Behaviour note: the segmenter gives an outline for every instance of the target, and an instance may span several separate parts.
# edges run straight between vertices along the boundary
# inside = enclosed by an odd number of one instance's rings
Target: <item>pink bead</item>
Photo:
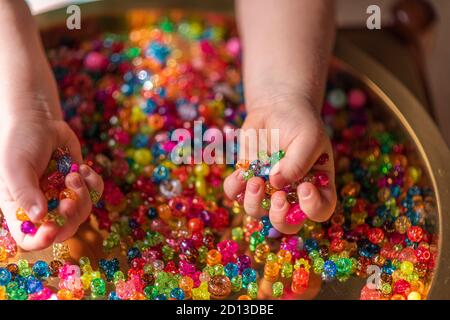
[[[238,38],[234,37],[235,38],[231,38],[227,41],[226,48],[229,54],[234,57],[238,56],[240,54],[241,48],[240,42]]]
[[[79,168],[78,164],[73,163],[71,166],[70,171],[71,173],[75,173],[79,172]]]
[[[35,225],[30,221],[23,221],[20,228],[21,228],[21,230],[24,234],[33,235],[37,232],[37,229]]]
[[[365,285],[361,291],[360,298],[360,300],[380,300],[382,297],[381,292],[375,289],[371,289],[366,286]]]
[[[358,109],[362,107],[366,104],[367,99],[365,94],[362,90],[358,89],[352,89],[348,94],[348,103],[350,108],[354,109]]]
[[[327,187],[329,184],[329,179],[328,175],[324,172],[317,172],[315,175],[316,184],[320,187]]]
[[[84,61],[84,67],[89,70],[92,71],[98,72],[99,71],[103,71],[108,65],[108,59],[102,54],[98,52],[90,52],[85,56]]]
[[[296,204],[289,209],[287,214],[286,215],[285,220],[287,224],[293,225],[297,225],[303,222],[306,218],[306,216],[304,212],[303,212],[298,204]]]

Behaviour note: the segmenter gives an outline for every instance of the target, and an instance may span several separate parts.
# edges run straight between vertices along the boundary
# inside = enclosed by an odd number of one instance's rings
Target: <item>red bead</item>
[[[413,226],[409,228],[407,232],[408,239],[414,242],[419,242],[422,240],[424,233],[423,229],[421,227],[415,226]]]
[[[368,237],[369,241],[375,244],[378,244],[382,242],[384,238],[384,231],[380,228],[373,228],[368,231]]]
[[[407,295],[409,292],[411,286],[409,282],[403,279],[400,279],[394,283],[393,290],[394,293],[396,294]]]

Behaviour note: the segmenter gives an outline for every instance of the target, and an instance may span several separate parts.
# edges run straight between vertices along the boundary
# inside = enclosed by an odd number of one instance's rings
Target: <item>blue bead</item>
[[[169,175],[169,169],[164,166],[160,165],[156,167],[153,172],[153,180],[157,183],[168,179]]]
[[[161,63],[165,63],[167,58],[171,52],[169,48],[163,44],[159,42],[155,41],[153,41],[147,49],[146,54],[146,55],[151,57]]]
[[[156,296],[154,300],[167,300],[167,296],[164,294],[160,294]]]
[[[54,210],[58,207],[59,203],[59,200],[57,199],[52,199],[48,201],[48,210],[49,212]]]
[[[67,175],[70,171],[71,166],[72,164],[72,160],[70,156],[66,155],[65,155],[58,159],[57,164],[58,171],[65,175]]]
[[[233,263],[228,263],[224,268],[225,275],[230,279],[235,277],[238,276],[239,272],[239,267],[237,264]]]
[[[180,288],[173,288],[170,293],[170,297],[179,300],[183,300],[185,299],[185,295],[184,291]]]
[[[331,260],[327,260],[324,264],[323,268],[323,272],[326,276],[328,278],[333,278],[336,276],[337,272],[337,268],[336,264],[332,261]]]
[[[51,275],[51,271],[49,265],[44,261],[40,260],[35,262],[32,268],[32,270],[35,276],[39,278],[47,278]]]
[[[127,256],[128,260],[132,260],[132,259],[141,257],[141,253],[139,249],[135,247],[133,247],[128,249]]]
[[[156,208],[152,207],[150,207],[147,212],[147,215],[149,219],[153,219],[157,217],[157,212]]]
[[[142,148],[147,147],[148,141],[148,136],[147,136],[143,134],[136,134],[133,139],[132,142],[133,146],[136,148]]]
[[[118,294],[114,291],[110,292],[108,296],[108,300],[122,300],[116,295]]]
[[[12,278],[12,274],[11,273],[8,269],[4,268],[0,268],[0,284],[1,286],[5,286],[10,282]]]
[[[27,278],[26,286],[26,290],[28,294],[36,293],[41,291],[43,289],[43,285],[41,281],[33,277],[32,277],[28,279]]]
[[[148,99],[146,102],[145,106],[143,110],[146,114],[153,114],[155,111],[157,107],[157,104],[152,99]]]
[[[306,251],[307,250],[308,253],[314,250],[318,250],[319,247],[318,244],[317,240],[313,239],[306,239],[304,243],[304,247]]]
[[[256,270],[255,270],[251,268],[246,268],[242,273],[242,279],[244,287],[246,287],[249,283],[254,282],[256,281],[257,275]]]

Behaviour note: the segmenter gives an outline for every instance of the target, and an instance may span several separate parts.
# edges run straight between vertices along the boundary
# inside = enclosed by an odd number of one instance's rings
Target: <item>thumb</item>
[[[274,165],[270,173],[270,182],[275,188],[280,189],[291,183],[299,180],[307,174],[314,164],[320,153],[320,148],[317,148],[318,143],[304,139],[300,136],[291,143],[284,158]]]
[[[17,206],[23,208],[29,217],[34,222],[38,222],[44,217],[47,211],[47,202],[39,184],[39,179],[32,165],[28,161],[22,160],[20,161],[10,161],[5,167],[4,179],[5,181],[12,200],[16,203]]]

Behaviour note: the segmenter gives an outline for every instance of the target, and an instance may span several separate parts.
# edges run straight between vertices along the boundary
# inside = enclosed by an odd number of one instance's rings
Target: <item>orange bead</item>
[[[222,256],[221,253],[217,250],[213,249],[209,251],[207,255],[206,260],[208,266],[213,266],[218,264],[221,263]]]
[[[171,210],[168,204],[162,204],[157,207],[157,209],[158,215],[160,219],[165,220],[166,220],[170,219],[171,215]]]
[[[66,199],[70,199],[75,201],[77,198],[76,194],[73,190],[69,189],[63,189],[59,194],[59,199],[62,200]]]
[[[57,292],[57,296],[58,300],[73,300],[73,293],[69,290],[65,289],[62,289]]]
[[[238,297],[238,300],[252,300],[250,296],[246,295],[242,295]]]
[[[23,208],[18,208],[16,212],[16,218],[20,221],[30,221],[29,217],[28,216]]]

